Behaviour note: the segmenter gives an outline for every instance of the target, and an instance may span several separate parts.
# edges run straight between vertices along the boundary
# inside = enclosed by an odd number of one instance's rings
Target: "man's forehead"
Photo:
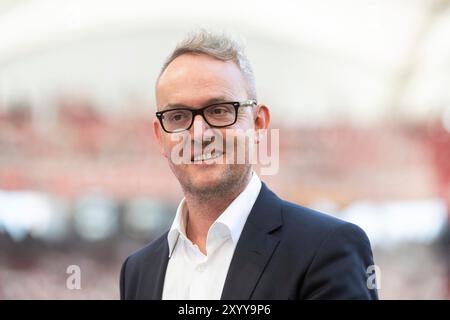
[[[169,72],[173,72],[174,70],[193,69],[199,68],[203,69],[206,67],[214,69],[220,68],[224,68],[239,69],[238,65],[232,61],[225,61],[212,57],[208,55],[204,54],[185,53],[177,57],[169,63],[163,73]]]
[[[239,68],[232,62],[225,62],[205,56],[182,55],[174,60],[161,75],[156,87],[156,96],[158,105],[160,110],[184,105],[196,107],[222,101],[228,101],[233,100],[245,93],[245,83],[242,78]]]
[[[188,84],[193,85],[200,85],[229,82],[234,83],[242,78],[241,72],[236,64],[231,61],[222,61],[203,55],[195,55],[185,54],[178,57],[170,63],[161,75],[158,82],[157,86]]]

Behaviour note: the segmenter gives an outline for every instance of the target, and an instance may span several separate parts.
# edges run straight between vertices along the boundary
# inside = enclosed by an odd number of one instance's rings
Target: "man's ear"
[[[164,139],[162,129],[158,119],[154,118],[153,121],[153,131],[156,139],[158,143],[159,148],[161,155],[163,155],[166,159],[167,157],[167,153],[164,147]]]
[[[269,128],[270,122],[270,110],[268,106],[263,104],[257,106],[255,114],[255,120],[254,120],[256,135],[256,143],[259,143],[259,134],[263,131]]]
[[[264,129],[268,129],[268,128],[270,124],[270,110],[268,106],[263,104],[257,106],[255,118],[255,129],[258,130]]]

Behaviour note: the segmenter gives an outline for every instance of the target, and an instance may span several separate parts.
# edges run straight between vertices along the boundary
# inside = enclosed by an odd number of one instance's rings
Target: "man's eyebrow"
[[[204,103],[204,107],[205,106],[217,103],[233,101],[235,100],[229,99],[225,98],[227,97],[222,97],[222,96],[220,97],[212,98],[208,100]]]
[[[229,101],[233,101],[235,100],[224,98],[226,97],[216,97],[208,100],[200,106],[191,106],[179,103],[171,104],[166,104],[168,105],[162,107],[161,110],[161,111],[169,109],[180,109],[182,108],[193,109],[206,106],[217,103],[225,102]]]
[[[182,104],[178,104],[178,103],[176,104],[167,104],[167,105],[162,107],[160,110],[161,111],[167,110],[170,109],[174,109],[187,108],[189,109],[193,107],[186,105]]]

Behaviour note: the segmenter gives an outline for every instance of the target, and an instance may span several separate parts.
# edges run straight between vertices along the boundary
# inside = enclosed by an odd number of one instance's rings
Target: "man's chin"
[[[192,193],[215,193],[219,190],[221,190],[223,185],[227,183],[227,169],[226,165],[220,165],[216,164],[210,165],[201,165],[199,166],[194,164],[192,165],[188,165],[178,174],[179,180],[183,187],[183,188]]]
[[[222,165],[212,164],[214,165],[207,165],[203,166],[191,165],[189,172],[190,178],[189,180],[195,185],[200,188],[211,188],[221,184],[223,179],[225,178],[225,174],[226,168]]]

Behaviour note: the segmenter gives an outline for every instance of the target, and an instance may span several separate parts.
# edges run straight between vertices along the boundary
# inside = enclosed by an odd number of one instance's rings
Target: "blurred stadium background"
[[[450,195],[450,0],[395,0],[225,1],[88,1],[0,0],[0,299],[117,299],[120,266],[125,257],[164,232],[170,224],[181,196],[180,188],[157,150],[151,129],[154,106],[153,88],[155,78],[164,59],[180,38],[197,26],[225,30],[242,37],[255,70],[260,100],[273,108],[272,128],[280,128],[280,169],[278,175],[260,177],[285,199],[315,208],[353,222],[365,229],[372,243],[376,262],[381,269],[381,299],[450,299],[450,243],[448,226]],[[67,290],[68,265],[80,265],[82,290]]]

